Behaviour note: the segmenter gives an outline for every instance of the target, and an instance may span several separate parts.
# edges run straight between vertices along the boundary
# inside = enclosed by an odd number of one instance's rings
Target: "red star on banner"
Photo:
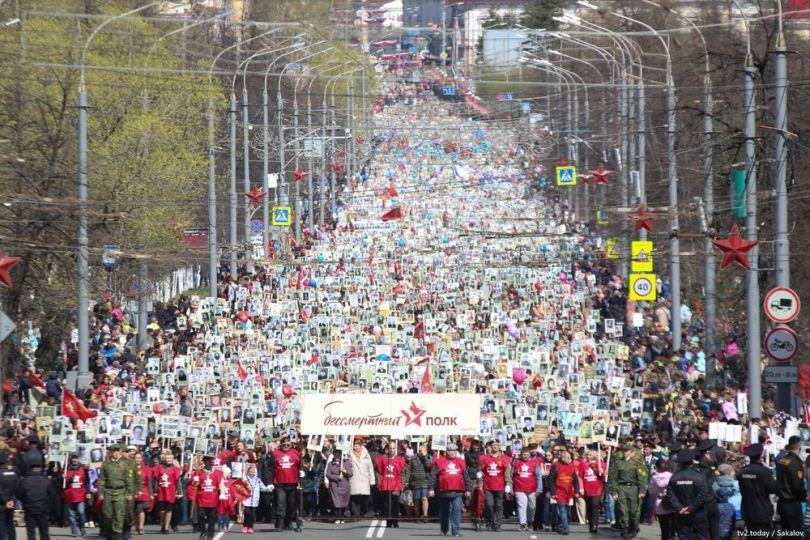
[[[713,240],[714,246],[723,252],[723,257],[720,265],[720,269],[724,269],[734,263],[738,263],[746,269],[750,271],[750,265],[747,254],[748,251],[757,245],[758,241],[751,241],[742,239],[738,226],[734,224],[731,229],[728,239],[724,240]]]
[[[267,194],[266,192],[262,192],[258,187],[254,185],[251,191],[244,193],[252,203],[256,205],[260,205],[263,199]]]
[[[650,232],[654,231],[653,230],[652,217],[646,213],[646,209],[644,206],[640,206],[636,214],[630,214],[629,217],[635,221],[633,228],[633,232],[636,232],[643,228]]]
[[[18,257],[10,257],[3,255],[5,254],[0,253],[0,282],[7,287],[12,288],[12,283],[9,271],[10,271],[10,268],[17,264],[21,259]]]
[[[612,171],[606,170],[603,163],[600,163],[596,170],[589,171],[595,181],[595,184],[608,184],[608,176],[614,172]]]
[[[309,173],[301,169],[296,169],[293,174],[294,174],[295,180],[297,182],[301,182],[305,179],[308,174]]]

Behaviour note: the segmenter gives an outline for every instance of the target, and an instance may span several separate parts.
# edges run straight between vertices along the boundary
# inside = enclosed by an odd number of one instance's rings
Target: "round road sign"
[[[640,276],[635,281],[633,284],[633,289],[636,295],[643,297],[649,295],[653,288],[653,285],[648,277]]]
[[[791,328],[784,326],[777,326],[768,333],[765,338],[765,353],[772,359],[777,362],[789,362],[797,355],[799,343],[797,334]]]
[[[801,304],[799,297],[795,291],[789,288],[784,288],[780,287],[772,289],[765,297],[764,302],[764,310],[766,315],[773,321],[780,324],[789,322],[795,319],[800,312]]]

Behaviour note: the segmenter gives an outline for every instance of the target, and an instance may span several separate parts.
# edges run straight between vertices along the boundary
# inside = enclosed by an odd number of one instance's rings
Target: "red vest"
[[[555,490],[556,499],[558,503],[567,505],[574,496],[574,477],[577,473],[576,466],[572,463],[565,464],[558,461],[553,466],[557,471]]]
[[[599,463],[590,463],[584,460],[579,462],[578,470],[584,493],[585,497],[596,497],[602,495],[604,488],[604,482],[603,478],[604,470]]]
[[[514,491],[522,493],[535,493],[537,490],[537,483],[536,470],[539,465],[534,458],[530,458],[529,460],[525,461],[518,459],[513,462],[513,473],[512,478]]]
[[[274,483],[279,484],[297,484],[299,477],[298,467],[300,462],[300,455],[297,450],[292,449],[287,451],[275,450],[273,454],[276,462]]]
[[[145,465],[142,465],[140,471],[142,481],[142,485],[139,492],[135,495],[135,500],[141,502],[147,502],[151,501],[151,480],[153,477],[153,469]]]
[[[173,466],[166,467],[162,464],[153,469],[153,473],[156,477],[158,486],[157,491],[157,501],[176,502],[177,484],[181,476],[181,471],[179,467]]]
[[[434,466],[438,468],[438,492],[459,491],[466,491],[465,475],[466,465],[464,458],[459,457],[451,460],[441,455],[436,461]]]
[[[487,491],[501,491],[505,489],[505,470],[509,467],[511,460],[508,456],[501,454],[496,458],[488,454],[485,454],[479,457],[479,465],[480,469],[483,474],[483,489]]]
[[[378,486],[378,490],[383,492],[396,491],[401,491],[402,487],[401,482],[401,474],[406,465],[404,459],[398,455],[392,458],[381,455],[376,459],[376,465],[380,478]]]
[[[66,503],[76,503],[85,501],[87,481],[87,473],[84,466],[80,466],[76,469],[69,468],[65,470],[64,476],[65,482],[62,494],[63,498]]]
[[[197,502],[199,508],[216,508],[218,504],[219,494],[219,485],[222,479],[222,470],[213,470],[210,474],[201,469],[195,472],[192,479],[198,485]]]

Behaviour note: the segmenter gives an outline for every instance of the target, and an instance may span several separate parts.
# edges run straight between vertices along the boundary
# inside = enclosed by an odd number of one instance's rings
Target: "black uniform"
[[[16,540],[16,533],[13,519],[14,515],[14,502],[16,497],[16,493],[20,483],[20,478],[15,469],[14,465],[7,462],[8,456],[3,454],[0,458],[0,540]],[[12,505],[10,509],[6,506],[10,501]]]
[[[773,508],[769,495],[777,493],[778,485],[772,474],[772,470],[758,462],[754,462],[740,469],[737,476],[741,497],[741,508],[747,531],[751,532],[758,531],[771,532],[773,528],[772,520]]]
[[[777,511],[780,517],[780,528],[784,531],[797,531],[800,536],[803,529],[803,515],[801,507],[801,503],[806,499],[807,495],[804,485],[804,469],[802,461],[794,452],[788,452],[785,456],[778,460],[776,466],[778,493]]]
[[[711,540],[720,540],[719,528],[720,522],[719,510],[716,498],[712,495],[707,503],[707,517],[709,525],[709,533]],[[713,463],[706,459],[701,459],[699,463],[699,468],[703,471],[710,486],[713,484],[715,476],[715,468]]]
[[[17,496],[22,502],[25,515],[25,521],[28,540],[36,540],[36,532],[39,531],[40,540],[50,540],[48,529],[49,525],[49,518],[56,500],[56,493],[50,479],[42,475],[35,469],[20,482],[17,491]]]
[[[673,474],[667,487],[668,499],[676,515],[676,524],[680,540],[709,540],[709,528],[707,508],[707,503],[713,496],[712,490],[707,481],[704,472],[695,466],[690,466]],[[689,512],[685,514],[678,513],[684,508],[688,508]]]

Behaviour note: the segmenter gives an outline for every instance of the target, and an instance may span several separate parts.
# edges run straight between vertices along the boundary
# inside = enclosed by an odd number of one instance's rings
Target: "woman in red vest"
[[[579,496],[580,489],[577,469],[571,461],[571,454],[567,451],[563,451],[560,456],[560,460],[556,462],[552,465],[551,472],[549,476],[549,489],[551,497],[551,504],[556,505],[557,515],[557,530],[561,535],[569,535],[569,529],[568,508],[572,501]]]
[[[595,452],[591,450],[586,453],[586,459],[579,462],[578,471],[583,484],[582,493],[585,500],[588,525],[591,533],[598,533],[598,527],[599,509],[604,490],[605,480],[603,464],[598,460]]]
[[[404,478],[407,471],[406,463],[402,457],[397,455],[397,446],[395,442],[388,442],[387,455],[380,455],[376,460],[376,480],[379,492],[383,502],[384,513],[387,518],[387,528],[398,528],[399,502],[402,485],[407,482]]]
[[[152,473],[155,478],[157,486],[157,492],[156,497],[157,505],[161,518],[161,534],[168,534],[171,528],[172,514],[179,490],[179,483],[182,473],[181,469],[174,464],[174,457],[170,452],[166,452],[162,455],[160,464],[152,469]]]
[[[157,482],[154,473],[154,469],[145,464],[142,451],[135,454],[135,461],[139,469],[142,482],[140,489],[136,494],[134,499],[135,523],[136,534],[140,535],[144,535],[144,529],[146,513],[152,508],[156,495]]]

